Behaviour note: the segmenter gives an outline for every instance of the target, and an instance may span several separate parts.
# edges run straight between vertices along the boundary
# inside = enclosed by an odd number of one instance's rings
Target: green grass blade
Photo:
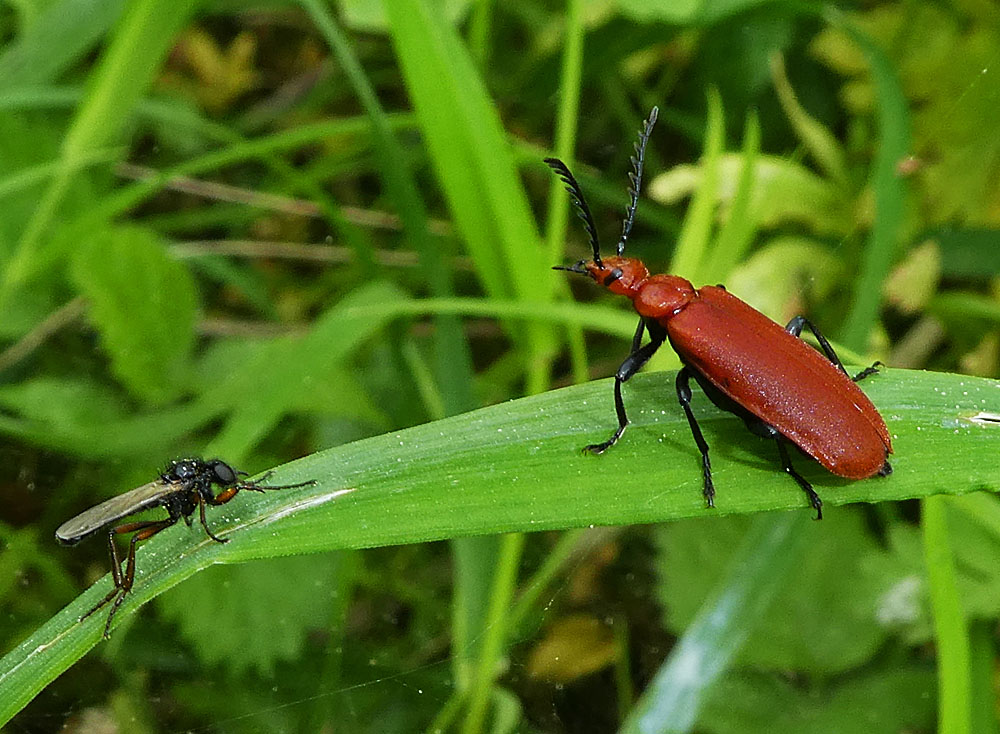
[[[129,6],[105,51],[88,87],[86,96],[66,134],[61,153],[63,169],[54,177],[36,209],[0,279],[0,310],[16,288],[21,287],[37,267],[37,252],[50,228],[55,224],[63,198],[70,186],[81,159],[91,157],[94,150],[105,147],[115,139],[138,100],[144,94],[171,45],[174,35],[184,24],[196,4],[195,0],[139,0]]]
[[[711,258],[703,265],[699,282],[712,283],[725,282],[733,268],[743,259],[756,234],[757,224],[755,215],[750,208],[760,150],[761,131],[756,113],[752,112],[747,115],[745,127],[741,169],[728,218],[717,236]]]
[[[559,103],[554,140],[554,154],[572,167],[578,120],[583,59],[583,42],[584,30],[580,0],[566,0],[565,40],[561,66]],[[551,175],[545,234],[546,249],[551,264],[560,264],[563,260],[570,208],[570,202],[558,177]],[[568,338],[574,382],[586,382],[588,372],[585,345],[582,331],[578,326],[569,330]],[[571,297],[568,285],[563,280],[557,290],[562,296]]]
[[[578,120],[583,51],[583,25],[579,0],[568,0],[566,4],[565,39],[561,63],[559,104],[557,112],[553,154],[574,168],[575,156],[574,149]],[[546,240],[549,260],[554,264],[562,263],[569,219],[570,201],[559,178],[551,175],[549,188]]]
[[[708,94],[708,109],[704,147],[700,165],[703,173],[697,190],[691,200],[676,246],[669,271],[700,283],[702,270],[707,264],[706,255],[713,227],[713,222],[717,204],[717,195],[720,176],[720,163],[725,141],[725,124],[721,97],[716,89],[712,88]]]
[[[712,447],[717,510],[705,509],[701,493],[700,460],[683,413],[677,406],[672,373],[639,375],[626,386],[625,399],[634,424],[615,448],[600,457],[582,455],[580,447],[603,437],[615,426],[610,379],[554,391],[341,446],[307,457],[274,473],[275,484],[317,479],[316,486],[243,497],[211,514],[213,532],[234,538],[225,546],[211,542],[198,527],[178,526],[151,539],[140,549],[136,587],[120,611],[118,622],[135,612],[141,604],[211,564],[346,548],[359,548],[506,532],[657,522],[678,518],[797,508],[810,518],[801,490],[781,472],[771,444],[751,437],[738,419],[715,409],[697,392],[694,410]],[[853,482],[835,478],[813,462],[797,461],[797,469],[813,483],[832,513],[836,505],[1000,489],[1000,466],[980,459],[1000,452],[1000,424],[978,421],[980,411],[1000,412],[1000,381],[949,374],[888,369],[863,385],[885,417],[894,441],[893,476]],[[42,688],[98,642],[103,622],[99,614],[79,625],[76,619],[107,591],[109,580],[105,577],[0,661],[0,723],[5,722]]]
[[[350,44],[325,5],[318,0],[300,0],[332,49],[371,121],[376,154],[387,191],[395,203],[406,237],[419,255],[422,272],[434,297],[448,297],[453,293],[450,267],[429,231],[427,211],[407,162],[406,152],[397,139],[375,92]],[[435,371],[439,385],[445,388],[443,395],[448,415],[473,408],[471,356],[457,317],[440,316],[435,319]]]
[[[501,538],[499,552],[496,557],[496,564],[483,631],[482,649],[477,662],[478,667],[470,693],[469,707],[462,727],[463,734],[479,734],[483,729],[490,699],[509,625],[508,605],[517,583],[517,574],[525,537],[523,533],[510,533]]]
[[[801,529],[810,519],[803,513],[781,513],[757,518],[740,545],[733,564],[692,622],[633,710],[621,729],[622,734],[656,734],[689,732],[696,722],[703,700],[712,684],[727,670],[755,624],[774,600],[795,560],[803,537]]]
[[[858,44],[870,65],[877,92],[876,122],[878,127],[879,147],[873,166],[871,184],[874,191],[876,216],[863,253],[858,276],[853,282],[854,294],[840,338],[843,342],[854,349],[865,350],[871,326],[875,323],[881,301],[882,284],[890,268],[903,222],[907,185],[904,177],[897,175],[897,165],[910,151],[910,126],[908,104],[893,64],[883,50],[873,40],[834,10],[828,10],[827,17]]]
[[[825,175],[845,191],[849,190],[850,184],[846,155],[840,143],[830,130],[807,112],[798,99],[787,75],[783,56],[778,52],[773,52],[770,58],[771,74],[778,99],[788,120],[813,159]]]
[[[997,734],[1000,723],[997,718],[997,696],[993,682],[996,665],[996,655],[993,640],[994,624],[992,620],[977,619],[970,620],[969,639],[970,654],[971,704],[970,724],[971,730],[977,734]]]
[[[946,516],[949,498],[941,496],[927,497],[922,504],[923,537],[937,650],[938,684],[938,731],[944,734],[970,734],[972,709],[970,670],[971,657],[967,622],[961,605]]]
[[[473,259],[478,274],[488,295],[511,297],[524,302],[546,302],[552,295],[555,278],[541,275],[551,266],[545,259],[526,194],[517,171],[511,149],[497,113],[470,56],[450,24],[425,0],[387,0],[384,5],[401,67],[435,171],[447,199],[452,216]],[[547,387],[549,365],[560,341],[553,330],[538,323],[512,335],[524,349],[528,392],[537,392]]]

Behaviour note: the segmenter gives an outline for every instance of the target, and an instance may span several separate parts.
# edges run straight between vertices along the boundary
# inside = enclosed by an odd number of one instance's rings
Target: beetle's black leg
[[[869,376],[879,373],[879,368],[885,365],[880,361],[876,361],[869,367],[864,369],[860,372],[852,377],[853,382],[858,382]]]
[[[809,498],[810,504],[817,511],[816,520],[822,520],[822,501],[809,482],[799,474],[793,467],[783,438],[776,438],[776,442],[784,471],[793,477]]]
[[[836,366],[846,375],[850,376],[847,372],[837,354],[823,334],[807,319],[801,315],[792,318],[785,327],[785,331],[799,338],[804,327],[808,327],[815,337],[825,355]]]
[[[847,372],[832,346],[822,333],[809,320],[802,316],[795,316],[785,327],[786,331],[799,338],[804,327],[808,327],[813,334],[827,358],[854,382],[858,382],[869,376],[879,373],[878,367],[883,365],[878,360],[870,367],[866,368],[852,377]]]
[[[644,323],[641,319],[633,339],[632,351],[620,366],[616,374],[614,391],[616,411],[619,423],[617,430],[608,440],[598,444],[589,445],[584,448],[585,452],[600,454],[615,444],[624,432],[629,422],[627,416],[621,393],[621,385],[637,372],[649,359],[663,343],[665,337],[651,331],[651,341],[644,346],[640,346],[645,327]]]
[[[709,456],[709,447],[694,416],[690,406],[692,395],[689,383],[691,373],[689,368],[685,366],[678,373],[676,380],[676,390],[679,402],[684,410],[695,441],[702,457],[703,481],[703,493],[708,507],[714,507],[715,489],[711,474],[711,468]]]

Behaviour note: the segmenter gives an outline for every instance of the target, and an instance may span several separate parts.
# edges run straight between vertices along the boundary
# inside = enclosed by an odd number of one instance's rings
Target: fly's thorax
[[[204,471],[205,464],[202,460],[193,458],[172,460],[167,468],[161,476],[163,480],[171,483],[184,482],[188,482],[197,479]]]
[[[649,276],[646,266],[638,259],[616,256],[602,259],[600,267],[595,261],[588,262],[585,266],[588,273],[598,284],[602,285],[615,294],[632,298]]]

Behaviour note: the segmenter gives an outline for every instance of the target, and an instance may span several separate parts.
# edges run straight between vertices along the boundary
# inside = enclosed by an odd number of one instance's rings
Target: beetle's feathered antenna
[[[588,234],[594,257],[594,262],[599,268],[603,268],[600,252],[597,230],[590,210],[585,200],[582,190],[574,177],[564,162],[557,158],[545,158],[544,161],[559,177],[563,181],[580,218],[584,223],[585,228]],[[574,272],[581,272],[581,271],[569,269]]]
[[[648,118],[639,134],[639,139],[634,145],[636,154],[630,158],[633,170],[629,172],[630,188],[629,187],[630,202],[626,210],[626,216],[623,222],[622,233],[617,246],[617,255],[623,255],[626,242],[632,228],[640,192],[646,146],[658,116],[658,107],[654,106],[651,111]]]

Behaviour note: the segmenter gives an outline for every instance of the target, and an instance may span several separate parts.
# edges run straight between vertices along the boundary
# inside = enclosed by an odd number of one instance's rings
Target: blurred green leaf
[[[77,109],[72,122],[62,137],[58,170],[46,189],[19,238],[13,255],[0,275],[0,313],[5,310],[17,292],[23,290],[30,279],[38,274],[45,250],[52,246],[49,235],[58,229],[59,217],[79,170],[96,151],[118,140],[128,115],[140,97],[144,94],[168,51],[174,35],[187,19],[196,5],[196,0],[136,0],[130,4],[105,46],[98,67],[90,79],[85,98]]]
[[[74,255],[72,272],[76,286],[90,303],[90,318],[101,333],[102,345],[110,358],[115,373],[127,388],[136,395],[153,402],[161,402],[175,395],[181,383],[194,341],[194,326],[197,304],[194,284],[186,268],[171,258],[159,238],[149,230],[132,226],[119,226],[102,231],[82,242]]]
[[[904,234],[904,216],[910,190],[898,167],[910,152],[911,141],[911,115],[896,71],[887,54],[876,41],[835,8],[827,7],[824,13],[827,20],[847,34],[860,48],[870,66],[878,97],[876,112],[874,117],[877,146],[869,173],[874,209],[872,224],[859,260],[857,274],[853,281],[853,295],[840,335],[846,347],[858,350],[866,349],[871,332],[878,318],[881,304],[881,289]]]
[[[330,575],[336,563],[328,553],[303,557],[276,558],[253,564],[209,568],[158,599],[158,607],[164,616],[177,624],[183,636],[206,664],[222,666],[237,676],[251,666],[263,677],[271,676],[278,661],[299,659],[303,654],[309,631],[324,629],[334,601],[330,595]],[[210,634],[206,634],[206,620],[227,620],[224,624],[213,625]]]
[[[696,186],[691,193],[691,201],[675,246],[670,265],[670,272],[700,282],[709,263],[708,246],[712,234],[716,203],[721,198],[720,189],[723,149],[725,142],[725,123],[722,99],[717,89],[713,87],[707,93],[707,113],[705,137],[701,159],[698,164],[699,178]],[[742,197],[746,197],[746,186],[740,187],[738,182],[747,182],[738,172],[731,182],[731,186],[734,191],[742,189]],[[655,198],[652,192],[657,181],[663,182],[662,176],[652,182],[649,194]],[[743,169],[744,158],[741,154],[738,158]]]
[[[942,276],[952,278],[967,278],[986,279],[995,276],[1000,270],[1000,229],[958,229],[947,227],[926,232],[923,236],[927,239],[936,241],[940,247]]]
[[[545,258],[528,199],[519,175],[499,114],[487,92],[483,79],[454,29],[445,22],[439,11],[424,0],[384,0],[396,51],[437,178],[447,198],[449,209],[486,292],[493,297],[513,298],[530,304],[550,301],[556,281],[554,277],[520,277],[520,272],[543,274],[551,265]],[[522,330],[511,329],[512,337],[527,350],[524,362],[528,375],[527,392],[537,392],[548,387],[548,372],[559,338],[547,325],[533,323]]]
[[[999,225],[997,183],[1000,179],[1000,142],[982,132],[1000,125],[1000,98],[987,80],[990,71],[1000,63],[1000,41],[991,12],[978,13],[970,6],[954,9],[924,2],[882,5],[851,17],[854,22],[890,55],[908,99],[913,103],[913,153],[920,163],[921,203],[927,221],[935,225],[963,221],[979,225]],[[814,52],[832,68],[850,77],[848,103],[854,113],[868,113],[875,100],[884,100],[884,92],[874,88],[880,82],[869,59],[850,41],[843,29],[833,25],[821,33],[813,43]]]
[[[65,430],[92,431],[95,425],[101,425],[120,418],[123,414],[122,396],[107,387],[84,379],[38,377],[20,382],[0,386],[0,406],[25,418],[43,424],[60,425]]]
[[[994,495],[978,493],[962,498],[948,506],[946,514],[960,595],[966,616],[970,619],[991,619],[1000,614],[1000,572],[994,561],[1000,554],[1000,529],[997,525],[997,518],[1000,513],[1000,500]],[[924,643],[931,638],[931,613],[927,596],[927,581],[919,528],[896,524],[890,529],[889,538],[891,551],[899,568],[906,570],[908,583],[898,588],[894,624],[913,643]]]
[[[717,234],[710,258],[704,263],[698,276],[699,282],[714,283],[725,281],[735,267],[745,256],[757,233],[757,222],[756,213],[750,210],[757,159],[760,153],[760,127],[756,114],[751,112],[746,118],[742,155],[743,163],[729,210]]]
[[[810,305],[823,303],[842,284],[845,270],[842,260],[829,248],[813,240],[796,236],[783,236],[772,239],[737,266],[726,281],[728,289],[776,321],[783,324],[793,317],[811,311]]]
[[[798,224],[806,227],[816,234],[844,236],[854,225],[849,202],[835,186],[800,164],[776,156],[760,155],[754,173],[754,184],[749,207],[761,228],[772,228],[790,224]],[[704,173],[700,165],[679,165],[653,179],[648,188],[649,196],[664,204],[673,204],[690,195],[702,185]],[[720,172],[716,204],[726,206],[733,201],[743,162],[743,156],[739,154],[723,154],[719,162]]]
[[[622,13],[640,22],[660,22],[680,24],[706,24],[716,22],[730,16],[742,13],[753,7],[768,4],[774,0],[615,0]]]
[[[24,86],[54,81],[64,71],[77,62],[97,44],[119,18],[126,4],[123,0],[57,0],[42,8],[40,14],[15,39],[8,43],[0,57],[0,87]]]
[[[941,275],[941,252],[935,241],[928,240],[910,250],[903,261],[896,265],[884,286],[885,299],[904,314],[912,315],[922,311],[937,292]]]
[[[829,734],[833,732],[896,732],[933,730],[935,710],[935,684],[933,671],[923,666],[899,661],[892,662],[827,682],[797,682],[747,670],[735,671],[717,685],[705,713],[699,723],[699,730],[711,734],[745,734],[749,732],[767,732],[771,734]]]
[[[802,530],[809,521],[800,513],[770,513],[752,518],[747,531],[735,546],[732,556],[682,635],[621,727],[621,734],[654,734],[661,732],[684,734],[692,730],[703,708],[705,699],[742,650],[751,631],[774,605],[776,595],[786,586],[788,575],[805,546],[806,537]]]

